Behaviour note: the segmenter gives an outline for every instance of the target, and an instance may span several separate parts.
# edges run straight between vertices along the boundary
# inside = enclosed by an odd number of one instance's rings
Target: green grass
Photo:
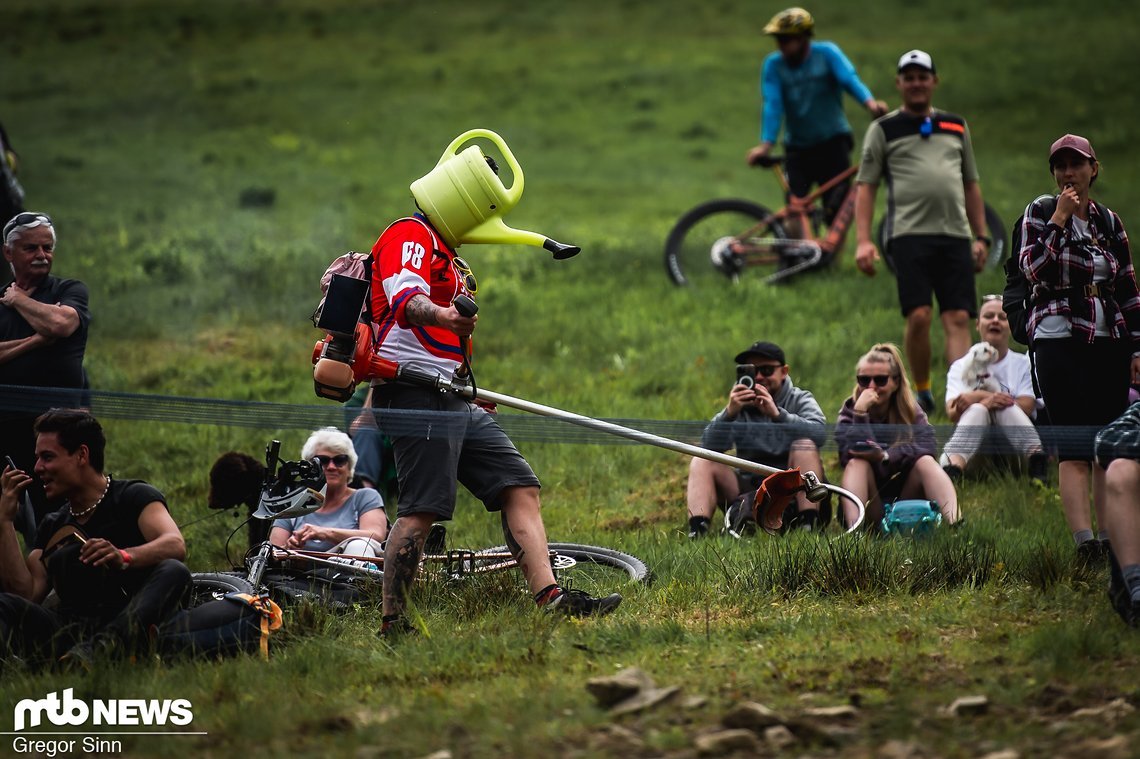
[[[775,289],[749,279],[716,291],[679,290],[666,278],[660,249],[671,224],[687,208],[711,197],[744,197],[775,206],[778,188],[742,161],[756,137],[758,62],[772,47],[758,30],[775,9],[744,2],[426,3],[11,0],[0,58],[3,122],[21,154],[29,205],[53,214],[60,234],[57,272],[89,283],[94,315],[87,365],[97,389],[313,405],[309,363],[319,274],[346,249],[367,250],[388,221],[412,210],[407,185],[428,170],[455,134],[480,125],[502,133],[525,169],[528,189],[507,223],[583,246],[580,257],[559,263],[533,248],[464,247],[481,283],[476,365],[480,386],[585,414],[619,419],[702,420],[723,404],[737,351],[761,337],[784,345],[797,382],[813,391],[831,420],[850,391],[853,364],[870,343],[903,337],[892,278],[858,276],[848,250],[834,269]],[[966,484],[960,498],[968,524],[928,542],[713,541],[691,546],[682,537],[685,458],[648,446],[522,443],[543,484],[544,513],[551,538],[614,546],[646,558],[657,578],[606,621],[558,624],[535,614],[516,579],[422,589],[415,599],[431,634],[389,650],[372,636],[379,615],[369,607],[339,618],[311,610],[291,616],[272,658],[120,667],[83,677],[6,672],[0,687],[0,726],[14,701],[70,686],[87,698],[191,698],[201,739],[132,739],[129,753],[257,753],[422,755],[447,747],[455,755],[622,754],[584,688],[585,679],[635,665],[707,701],[689,710],[678,703],[624,722],[658,755],[680,751],[736,701],[751,698],[795,716],[806,706],[859,701],[865,713],[840,753],[857,756],[891,738],[914,739],[945,756],[972,756],[1011,746],[1026,756],[1077,752],[1082,730],[1056,724],[1078,707],[1136,693],[1136,640],[1106,605],[1104,575],[1075,568],[1057,494],[1002,477]],[[1090,136],[1104,165],[1096,196],[1134,224],[1140,216],[1140,161],[1133,128],[1140,96],[1132,81],[1135,4],[1108,0],[1066,29],[1070,6],[1059,3],[860,4],[824,0],[812,6],[822,38],[839,42],[877,96],[894,103],[893,62],[913,46],[932,52],[943,79],[935,103],[969,119],[986,199],[1009,221],[1051,182],[1044,159],[1049,142],[1068,130]],[[110,419],[110,467],[117,476],[147,478],[163,489],[186,532],[194,569],[218,568],[234,518],[205,510],[206,473],[217,454],[233,448],[257,454],[271,436],[295,453],[306,435],[286,423],[251,430],[218,418],[213,425]],[[496,520],[465,494],[450,530],[454,545],[501,543]],[[937,709],[970,692],[987,694],[994,706],[966,727],[938,716]],[[241,207],[240,196],[248,190],[274,192],[270,207]],[[998,272],[979,277],[979,293],[1002,287]],[[848,107],[857,138],[867,126],[865,113]],[[1135,735],[1140,719],[1129,716],[1114,729]],[[935,390],[946,365],[935,357]]]

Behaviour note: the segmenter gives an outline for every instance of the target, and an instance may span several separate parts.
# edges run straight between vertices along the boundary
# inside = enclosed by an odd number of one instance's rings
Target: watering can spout
[[[541,247],[551,252],[556,260],[572,257],[581,251],[579,247],[558,242],[531,231],[516,229],[508,226],[499,217],[493,217],[463,235],[462,242],[477,244],[520,244]]]
[[[574,256],[581,252],[580,247],[562,243],[547,238],[543,244],[544,248],[551,252],[555,260],[563,260]]]

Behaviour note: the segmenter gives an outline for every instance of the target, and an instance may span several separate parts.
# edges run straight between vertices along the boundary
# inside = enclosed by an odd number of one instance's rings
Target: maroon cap
[[[1067,134],[1054,142],[1050,149],[1049,158],[1051,163],[1054,156],[1060,151],[1066,149],[1072,150],[1089,159],[1096,160],[1096,155],[1090,143],[1086,138],[1072,134]]]

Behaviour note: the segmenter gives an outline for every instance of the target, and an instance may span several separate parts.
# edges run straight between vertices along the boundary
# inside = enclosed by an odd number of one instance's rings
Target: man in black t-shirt
[[[35,545],[26,558],[21,554],[12,522],[20,496],[32,480],[26,472],[5,465],[0,476],[0,597],[0,660],[16,655],[37,664],[63,657],[86,665],[94,658],[119,656],[138,650],[145,642],[149,628],[165,620],[180,608],[192,582],[185,564],[185,543],[161,492],[144,482],[114,480],[103,471],[105,439],[99,422],[87,412],[55,409],[44,414],[36,420],[36,471],[49,497],[64,499],[64,506],[41,521]],[[58,597],[58,606],[50,610],[41,604],[53,589]]]
[[[47,214],[28,212],[18,214],[6,223],[3,230],[3,266],[10,266],[14,280],[0,291],[0,386],[15,385],[39,388],[73,388],[82,390],[87,385],[83,363],[90,319],[87,286],[78,280],[59,278],[51,275],[57,234]],[[37,415],[51,406],[73,406],[86,405],[80,392],[46,402],[15,391],[0,392],[0,455],[10,455],[18,467],[31,473],[34,463],[34,442],[31,428]],[[29,528],[45,516],[50,507],[39,483],[34,482],[27,492],[36,515],[31,521],[21,516],[21,527],[29,547],[35,536]]]

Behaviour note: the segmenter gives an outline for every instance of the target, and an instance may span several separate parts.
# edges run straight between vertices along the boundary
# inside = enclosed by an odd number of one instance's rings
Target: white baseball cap
[[[904,54],[899,60],[897,70],[901,73],[907,66],[916,66],[935,73],[935,68],[931,56],[927,53],[921,50],[915,49]]]

